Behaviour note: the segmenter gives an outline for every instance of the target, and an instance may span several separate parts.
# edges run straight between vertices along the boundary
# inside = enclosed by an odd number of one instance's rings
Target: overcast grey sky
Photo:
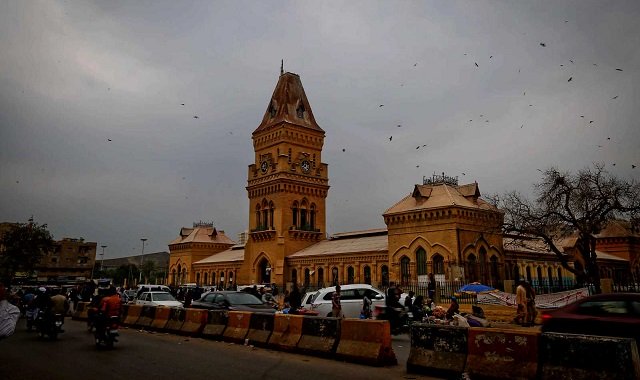
[[[81,237],[107,247],[106,258],[140,253],[142,237],[148,238],[145,252],[166,250],[181,228],[199,220],[212,221],[234,239],[248,224],[247,167],[254,160],[251,134],[262,118],[278,78],[281,58],[287,70],[300,75],[318,124],[326,131],[324,161],[329,164],[330,191],[327,202],[328,233],[384,227],[381,213],[412,190],[413,185],[435,172],[458,176],[461,183],[477,181],[483,194],[519,190],[528,193],[543,169],[553,165],[573,171],[602,161],[614,175],[638,179],[640,170],[640,127],[640,1],[627,1],[265,1],[42,1],[4,0],[0,2],[0,221],[26,221],[32,214],[39,223],[47,223],[56,238]]]

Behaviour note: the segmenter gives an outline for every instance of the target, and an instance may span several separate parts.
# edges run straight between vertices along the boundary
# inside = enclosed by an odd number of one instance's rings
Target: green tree
[[[43,255],[52,250],[54,242],[52,236],[48,230],[46,224],[39,224],[30,219],[29,223],[18,223],[12,226],[4,233],[0,239],[0,277],[13,281],[17,272],[24,272],[28,274],[32,274]]]
[[[575,173],[562,172],[554,167],[544,171],[541,182],[534,185],[535,193],[535,200],[531,201],[519,193],[514,191],[507,193],[501,197],[495,197],[493,203],[505,212],[503,229],[504,233],[512,233],[541,238],[547,246],[558,258],[565,269],[575,274],[579,281],[586,281],[595,285],[596,292],[600,293],[600,279],[596,251],[596,237],[611,219],[619,218],[631,220],[633,226],[637,227],[640,210],[640,184],[632,180],[628,181],[617,178],[605,171],[603,164],[595,164],[593,168],[586,168]],[[564,238],[574,235],[577,239],[576,247],[585,264],[584,271],[580,271],[569,265],[568,258],[557,244]]]
[[[143,283],[149,283],[149,281],[152,276],[156,270],[156,266],[154,261],[150,260],[146,260],[148,261],[144,261],[140,269],[142,273],[143,281]]]

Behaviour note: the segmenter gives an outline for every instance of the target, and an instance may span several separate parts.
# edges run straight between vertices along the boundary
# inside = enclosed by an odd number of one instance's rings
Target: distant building
[[[36,268],[37,282],[53,282],[66,283],[81,282],[90,279],[95,261],[97,242],[86,242],[81,238],[65,238],[55,242],[53,250],[45,254]]]
[[[96,268],[105,271],[118,269],[123,266],[127,266],[131,265],[139,268],[146,262],[150,261],[154,263],[154,271],[149,279],[148,279],[151,283],[164,284],[168,273],[170,252],[163,251],[161,252],[149,253],[142,255],[138,255],[123,257],[102,260],[97,262]],[[136,283],[138,278],[131,279],[131,283]]]

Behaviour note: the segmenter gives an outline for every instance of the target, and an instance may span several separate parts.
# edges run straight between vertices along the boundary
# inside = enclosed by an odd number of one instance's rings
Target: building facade
[[[384,229],[339,233],[327,238],[325,204],[329,188],[328,166],[322,159],[325,131],[317,124],[298,74],[281,73],[260,125],[252,134],[254,157],[248,168],[246,189],[249,201],[248,232],[240,236],[241,244],[235,244],[211,225],[182,229],[178,238],[170,243],[170,285],[194,282],[204,285],[219,285],[275,283],[281,285],[297,283],[318,287],[338,283],[368,283],[385,285],[392,281],[404,284],[426,282],[428,274],[433,273],[439,281],[481,282],[502,289],[504,281],[526,277],[533,281],[553,283],[574,276],[562,268],[557,257],[537,241],[522,242],[502,234],[503,213],[481,198],[478,183],[458,185],[458,179],[442,174],[423,179],[409,194],[383,212]],[[623,234],[618,226],[616,231],[598,240],[604,275],[622,272],[632,263],[639,273],[638,235],[627,228]],[[582,266],[568,240],[563,246],[573,265]]]

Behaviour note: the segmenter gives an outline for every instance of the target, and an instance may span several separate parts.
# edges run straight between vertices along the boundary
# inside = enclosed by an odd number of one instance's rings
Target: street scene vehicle
[[[107,348],[113,348],[114,343],[118,341],[117,339],[119,335],[118,327],[119,325],[119,317],[115,316],[107,318],[101,317],[97,322],[95,327],[96,327],[94,334],[95,343],[98,348],[103,346]]]
[[[275,309],[271,306],[262,302],[262,301],[253,295],[242,291],[216,291],[206,293],[198,300],[191,303],[192,308],[215,310],[248,311],[252,312],[271,313],[275,313]]]
[[[546,311],[541,314],[543,332],[556,332],[580,334],[610,336],[635,338],[640,345],[640,293],[611,293],[588,296],[559,309]]]
[[[140,295],[136,301],[136,304],[142,305],[153,306],[182,307],[183,307],[182,303],[174,298],[171,294],[167,292],[155,291],[149,292],[144,292]]]
[[[371,308],[373,309],[376,306],[384,306],[385,302],[385,297],[382,291],[367,284],[349,284],[341,286],[341,302],[342,312],[345,318],[359,318],[362,309],[364,296],[367,296],[372,302]],[[336,287],[328,287],[320,289],[312,296],[311,303],[312,310],[317,311],[319,316],[331,316],[332,306],[332,296]]]
[[[63,332],[62,329],[64,315],[60,314],[54,314],[50,313],[40,310],[37,317],[35,324],[36,330],[40,338],[48,337],[52,340],[56,340],[59,333]]]

